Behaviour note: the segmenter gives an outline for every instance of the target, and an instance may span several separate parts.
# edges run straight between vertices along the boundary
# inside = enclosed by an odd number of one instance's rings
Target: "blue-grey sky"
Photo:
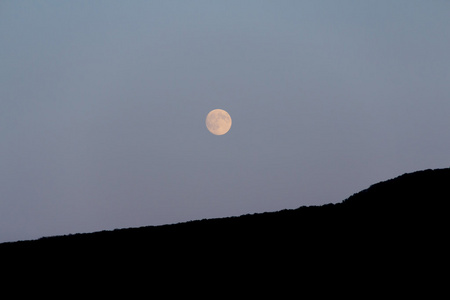
[[[338,202],[376,182],[419,169],[448,167],[450,160],[450,0],[421,1],[410,0],[338,1],[51,1],[0,1],[0,242],[54,235],[181,222],[196,219],[222,217]],[[205,128],[206,113],[215,108],[225,109],[232,117],[233,125],[227,134],[215,137]]]

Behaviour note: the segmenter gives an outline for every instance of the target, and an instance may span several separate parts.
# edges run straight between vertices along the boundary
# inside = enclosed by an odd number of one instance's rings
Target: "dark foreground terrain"
[[[385,270],[385,274],[395,278],[395,273],[422,276],[443,268],[442,258],[449,255],[445,252],[448,236],[448,203],[450,199],[450,169],[437,169],[405,174],[394,179],[376,184],[352,196],[340,203],[320,206],[301,207],[296,209],[226,218],[194,221],[170,225],[135,228],[43,238],[36,240],[0,244],[0,255],[5,262],[40,262],[44,265],[55,264],[63,268],[86,268],[92,272],[108,272],[120,266],[132,266],[147,274],[158,274],[159,278],[181,273],[188,277],[201,273],[207,277],[211,274],[233,272],[234,276],[244,277],[248,274],[269,274],[276,277],[278,271],[295,276],[299,274],[323,277],[333,272],[356,276]]]

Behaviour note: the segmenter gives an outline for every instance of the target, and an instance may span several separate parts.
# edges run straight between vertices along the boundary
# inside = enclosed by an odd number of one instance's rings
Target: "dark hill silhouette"
[[[354,265],[365,269],[386,267],[387,262],[395,261],[395,265],[410,270],[412,260],[414,266],[432,264],[433,259],[437,259],[448,235],[448,214],[447,203],[450,199],[450,169],[435,169],[415,172],[376,184],[352,196],[340,203],[317,206],[305,206],[295,209],[225,218],[200,220],[170,225],[141,227],[74,235],[47,237],[32,241],[24,241],[0,244],[0,253],[5,257],[19,257],[23,259],[59,262],[65,266],[82,264],[90,261],[119,264],[133,264],[153,269],[158,266],[166,272],[184,266],[196,269],[201,267],[224,270],[249,266],[257,270],[267,266],[305,270],[306,265],[313,269],[333,266],[339,270]]]

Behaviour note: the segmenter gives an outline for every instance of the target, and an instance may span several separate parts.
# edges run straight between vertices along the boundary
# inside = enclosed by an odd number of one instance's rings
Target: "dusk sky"
[[[450,166],[450,0],[409,0],[213,1],[4,1],[0,3],[0,242],[39,238],[46,236],[183,222],[198,219],[224,217],[339,202],[372,184],[412,171]],[[225,135],[215,136],[205,126],[206,115],[215,108],[225,109],[232,117],[232,127]]]

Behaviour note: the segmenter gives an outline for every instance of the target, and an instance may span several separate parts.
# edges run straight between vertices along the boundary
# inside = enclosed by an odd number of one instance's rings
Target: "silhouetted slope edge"
[[[371,186],[367,189],[355,194],[342,202],[345,204],[350,205],[354,208],[368,207],[388,209],[403,209],[414,208],[419,206],[425,208],[431,208],[444,205],[449,200],[450,190],[450,168],[442,169],[418,171],[413,173],[407,173],[393,179],[378,183]]]
[[[442,231],[446,227],[442,227],[446,222],[448,210],[447,206],[450,199],[450,169],[440,169],[434,170],[430,169],[402,175],[396,178],[375,184],[364,190],[351,196],[340,204],[348,218],[366,229],[388,237],[402,239],[408,237],[431,237]]]
[[[59,252],[95,255],[107,252],[118,256],[131,254],[137,256],[156,254],[181,258],[193,254],[197,257],[218,252],[230,255],[251,255],[256,252],[268,255],[297,256],[301,254],[325,255],[330,252],[335,254],[375,247],[381,248],[405,245],[426,241],[431,245],[437,244],[436,236],[446,234],[447,203],[450,198],[450,169],[438,169],[421,171],[402,175],[396,178],[375,184],[339,203],[319,206],[304,206],[296,209],[216,219],[207,219],[169,225],[141,227],[63,236],[48,237],[37,240],[0,244],[0,252],[13,251],[17,253],[44,252]]]

